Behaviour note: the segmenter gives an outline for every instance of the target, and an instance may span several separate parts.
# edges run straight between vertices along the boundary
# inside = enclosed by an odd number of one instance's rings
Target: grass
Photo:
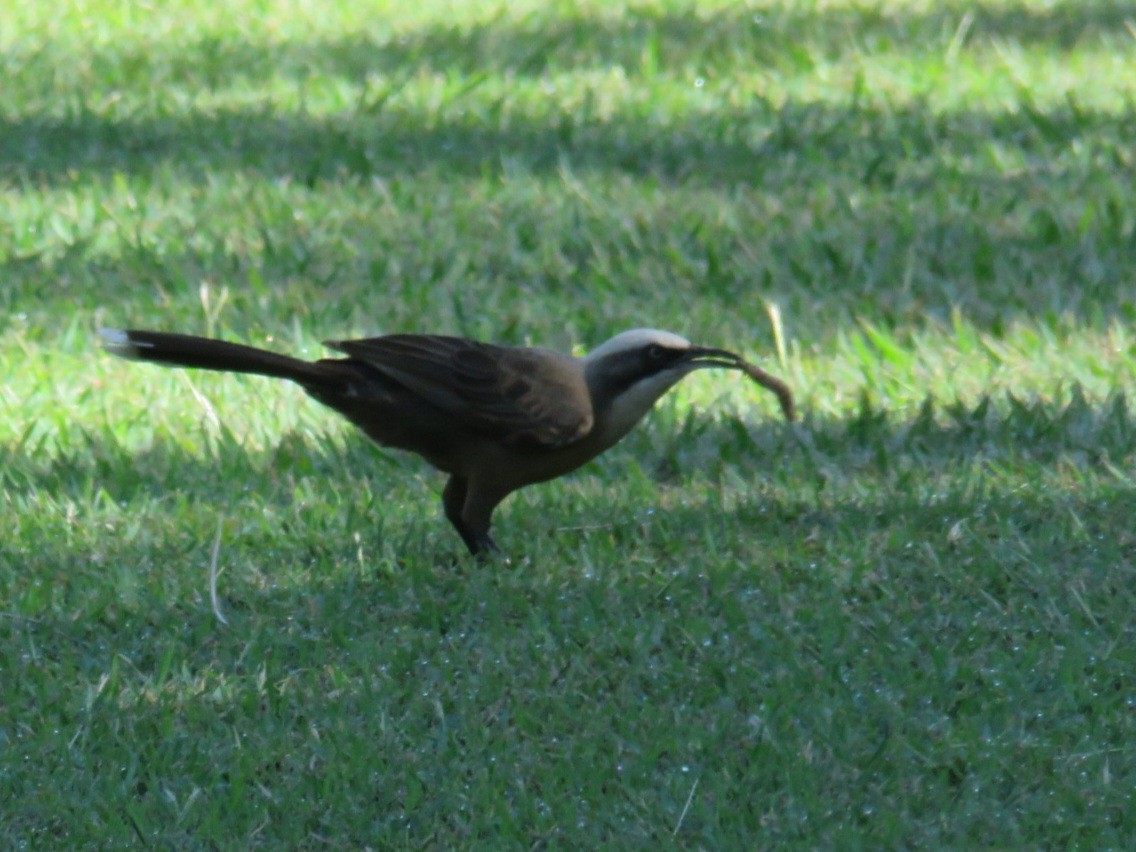
[[[82,4],[15,4],[0,35],[0,484],[0,837],[9,846],[520,847],[1129,847],[1134,837],[1136,424],[1129,395],[1136,375],[1136,70],[1133,11],[1127,2],[678,3],[340,4],[181,1],[160,8],[100,0]],[[780,424],[773,401],[728,377],[692,377],[619,447],[571,478],[517,494],[499,513],[495,532],[512,565],[474,565],[439,516],[437,476],[413,459],[373,448],[290,386],[124,364],[99,354],[92,331],[102,323],[211,333],[317,357],[321,338],[420,329],[581,350],[628,326],[650,324],[762,358],[794,385],[806,417],[797,431]],[[219,613],[208,593],[215,544]],[[777,310],[785,331],[780,357],[770,311]]]

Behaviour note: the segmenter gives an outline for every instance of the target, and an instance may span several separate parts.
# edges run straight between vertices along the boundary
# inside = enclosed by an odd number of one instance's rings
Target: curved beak
[[[735,369],[745,371],[747,363],[741,356],[726,350],[708,347],[692,346],[684,355],[683,362],[690,370],[708,368],[716,368]]]

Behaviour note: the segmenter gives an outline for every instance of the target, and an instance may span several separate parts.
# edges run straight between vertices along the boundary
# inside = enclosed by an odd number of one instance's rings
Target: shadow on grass
[[[1102,793],[1121,810],[1133,770],[1123,759],[1130,732],[1130,572],[1136,540],[1116,535],[1136,510],[1136,491],[1112,486],[1087,493],[962,486],[931,503],[884,491],[810,512],[760,511],[749,503],[723,520],[695,501],[666,510],[665,530],[617,529],[605,546],[572,541],[567,534],[516,569],[459,562],[359,579],[342,568],[355,544],[328,551],[312,570],[336,571],[329,581],[295,582],[294,554],[277,554],[271,570],[293,574],[293,584],[256,584],[228,550],[220,592],[229,625],[218,624],[203,593],[205,547],[185,553],[178,562],[139,565],[134,542],[109,540],[103,563],[77,578],[73,599],[13,595],[0,620],[0,642],[12,681],[0,719],[12,731],[13,770],[17,790],[94,789],[114,817],[127,807],[169,835],[193,824],[160,819],[168,786],[203,787],[203,807],[228,809],[244,776],[279,795],[298,789],[312,795],[283,796],[289,813],[333,810],[369,815],[359,837],[405,812],[399,832],[431,841],[442,831],[464,837],[456,806],[487,783],[479,767],[514,756],[508,773],[563,784],[562,761],[644,795],[691,762],[723,800],[764,795],[761,830],[769,813],[800,816],[802,806],[782,799],[814,800],[821,833],[832,820],[834,796],[856,804],[884,797],[936,825],[966,817],[986,837],[1025,799],[1072,799]],[[81,825],[90,813],[89,795],[44,805],[30,792],[8,802],[17,826]],[[327,796],[325,778],[339,778],[351,791],[348,808]],[[428,783],[431,795],[409,799],[399,792],[408,774]],[[117,566],[144,577],[145,591],[116,585]],[[714,549],[722,541],[745,542],[742,554]],[[615,740],[618,754],[597,761],[596,750]],[[531,768],[533,742],[541,746],[542,773]],[[1108,772],[1081,769],[1101,754]],[[1019,771],[1025,758],[1039,765],[1038,774]],[[153,577],[179,575],[180,586]]]
[[[12,113],[0,120],[0,168],[15,185],[65,185],[115,174],[172,176],[200,185],[237,173],[304,184],[421,181],[424,196],[460,177],[477,180],[518,172],[629,177],[648,191],[661,184],[707,193],[702,202],[668,211],[656,221],[621,223],[548,238],[585,278],[601,256],[660,257],[670,269],[689,248],[690,268],[676,270],[674,287],[710,301],[720,287],[724,310],[736,309],[739,293],[776,281],[823,299],[835,292],[870,302],[869,314],[904,302],[945,319],[950,306],[965,304],[983,328],[997,327],[1006,314],[1069,313],[1095,324],[1132,305],[1122,281],[1136,261],[1129,159],[1136,118],[1132,103],[1114,113],[1083,107],[1073,93],[1065,103],[1038,105],[1027,89],[1005,111],[935,111],[922,101],[891,105],[858,95],[845,104],[774,103],[757,95],[745,105],[670,112],[647,103],[604,117],[586,103],[567,111],[509,103],[507,95],[483,97],[476,88],[496,78],[536,77],[583,66],[619,67],[645,81],[674,69],[710,74],[742,57],[758,56],[771,73],[843,51],[945,48],[970,12],[969,39],[1003,40],[1054,50],[1069,49],[1122,30],[1131,8],[1124,2],[1064,3],[1043,6],[936,4],[927,12],[817,9],[805,4],[781,11],[659,15],[631,12],[621,19],[545,18],[489,21],[466,29],[438,26],[387,38],[267,45],[242,42],[191,42],[166,52],[148,45],[66,59],[51,79],[70,80],[66,62],[97,69],[111,87],[204,90],[277,76],[341,77],[361,82],[383,75],[350,111],[324,118],[266,103],[246,108],[201,108],[158,117],[114,114],[85,106],[83,81],[55,101],[73,104],[66,116]],[[102,301],[99,281],[77,288],[68,281],[132,279],[125,260],[92,259],[82,241],[60,252],[58,242],[44,238],[0,266],[5,279],[47,282],[31,299],[74,307],[76,298]],[[393,97],[402,83],[420,73],[459,74],[448,102],[414,110]],[[384,279],[387,257],[404,268],[415,265],[402,246],[385,245],[364,269],[354,251],[341,268],[346,281]],[[737,205],[739,188],[753,188],[754,211],[744,211],[743,234],[717,221],[720,206]],[[313,279],[333,248],[311,243],[290,273]],[[142,251],[138,264],[148,277],[169,277],[182,258]],[[522,205],[503,224],[530,231],[547,213]],[[183,259],[192,275],[219,264],[209,256]],[[912,257],[919,258],[916,288],[930,295],[908,293]],[[418,288],[437,285],[425,262]],[[514,259],[493,257],[485,265],[497,271]],[[595,279],[571,283],[590,294]],[[433,276],[450,280],[435,258]],[[34,78],[37,65],[30,61],[20,71]],[[709,280],[729,266],[724,282]],[[224,257],[239,268],[248,258]],[[266,290],[278,283],[270,268]]]
[[[769,188],[820,185],[834,178],[888,189],[925,186],[934,179],[1073,184],[1078,170],[1093,165],[1046,162],[1074,144],[1089,142],[1105,156],[1115,156],[1119,165],[1136,126],[1136,111],[1102,112],[1070,102],[1054,107],[1035,106],[999,113],[965,111],[937,112],[920,103],[891,106],[773,103],[756,95],[747,105],[705,113],[689,109],[676,117],[652,111],[609,119],[565,113],[502,116],[499,105],[481,105],[440,116],[398,107],[377,116],[355,113],[322,118],[275,112],[271,106],[250,110],[217,110],[165,118],[113,119],[89,113],[65,119],[30,117],[0,120],[0,163],[12,181],[73,183],[78,174],[150,174],[170,166],[192,182],[231,172],[251,172],[313,185],[322,181],[395,179],[434,171],[474,178],[501,174],[507,168],[547,174],[566,168],[583,173],[617,174],[719,189],[741,185]],[[1006,171],[980,155],[997,139],[1030,160],[1028,168]]]
[[[390,316],[389,300],[446,289],[430,309],[452,303],[477,314],[483,301],[511,306],[534,291],[557,312],[604,292],[628,294],[629,264],[645,262],[663,299],[677,293],[734,313],[756,293],[795,296],[835,321],[806,330],[815,341],[848,325],[849,314],[883,319],[884,326],[911,326],[928,317],[946,324],[956,306],[981,329],[999,332],[1017,317],[1069,316],[1098,329],[1115,316],[1136,317],[1131,288],[1120,286],[1136,263],[1136,189],[1124,165],[1136,130],[1136,110],[1107,114],[1068,104],[989,115],[971,111],[937,114],[918,103],[895,108],[754,102],[752,108],[673,118],[652,116],[591,123],[566,115],[512,119],[503,128],[491,117],[432,118],[399,112],[329,119],[237,112],[163,120],[111,121],[89,116],[58,124],[12,119],[1,129],[0,166],[30,182],[72,181],[78,173],[174,171],[193,182],[208,184],[233,171],[310,184],[319,194],[327,182],[352,184],[371,199],[370,181],[398,185],[394,216],[376,200],[334,230],[284,214],[272,189],[249,203],[247,247],[228,250],[228,236],[205,221],[191,233],[202,254],[149,247],[146,237],[123,233],[123,250],[110,259],[85,236],[65,248],[46,236],[31,240],[38,247],[0,262],[0,275],[16,283],[2,302],[31,280],[41,289],[25,298],[41,311],[58,299],[61,309],[107,304],[106,291],[171,284],[170,291],[196,293],[201,273],[233,280],[231,306],[270,293],[282,282],[316,292],[304,305],[369,305],[376,316]],[[509,201],[487,218],[456,207],[454,174],[476,181],[514,169],[548,175],[559,184]],[[590,197],[576,195],[576,178],[589,171],[632,179]],[[438,242],[415,241],[435,215],[423,201],[437,192],[447,226]],[[1003,145],[1024,167],[1006,170],[987,154],[991,145]],[[606,193],[624,193],[637,212],[623,213]],[[38,230],[49,235],[54,225],[48,209]],[[497,190],[474,190],[490,206]],[[19,157],[22,148],[39,150],[40,160]],[[261,292],[245,284],[254,266]]]
[[[446,822],[486,781],[483,765],[503,761],[508,776],[579,785],[561,762],[643,796],[676,775],[684,784],[672,809],[656,805],[668,835],[690,786],[688,763],[720,801],[764,796],[763,814],[799,815],[809,801],[822,827],[864,801],[898,803],[934,826],[965,817],[987,838],[1009,810],[1028,800],[1041,820],[1055,793],[1079,803],[1087,792],[1123,809],[1133,770],[1120,759],[1131,732],[1131,573],[1136,490],[1107,469],[1136,453],[1136,424],[1122,398],[1095,407],[1075,396],[1065,404],[1015,403],[956,408],[900,422],[867,406],[850,421],[806,421],[807,451],[781,425],[730,420],[685,426],[657,456],[677,480],[714,479],[701,454],[713,451],[721,468],[769,469],[775,488],[719,502],[714,488],[694,487],[650,516],[613,502],[607,485],[589,485],[583,497],[546,493],[537,521],[513,508],[502,541],[526,552],[513,568],[450,560],[444,544],[408,543],[404,560],[383,573],[358,555],[357,524],[335,520],[317,554],[309,554],[315,527],[226,543],[220,601],[230,625],[218,625],[204,589],[209,542],[169,548],[152,529],[135,540],[124,526],[94,535],[99,560],[45,535],[40,570],[0,572],[11,608],[0,614],[0,646],[12,678],[0,718],[12,736],[15,779],[100,790],[99,801],[124,802],[159,826],[169,784],[203,788],[201,808],[231,809],[241,772],[300,812],[316,797],[319,809],[368,814],[365,829],[406,812],[401,834],[437,840],[440,826],[460,837],[466,826]],[[235,440],[221,439],[209,459],[163,441],[138,457],[100,439],[64,458],[0,457],[4,491],[17,502],[43,494],[82,497],[103,488],[124,507],[159,490],[176,489],[203,508],[223,492],[230,517],[242,515],[240,491],[340,487],[371,451],[353,441],[341,452],[292,436],[268,453],[247,454]],[[29,793],[10,807],[32,826],[88,818],[90,795],[48,809]],[[1070,487],[1031,487],[1031,475],[1066,468]],[[346,776],[350,807],[329,800],[322,782]],[[398,791],[410,774],[431,791],[408,802]],[[814,483],[835,470],[846,482],[827,495]],[[546,542],[549,515],[591,531],[559,530]],[[614,742],[619,753],[597,762],[596,752]],[[918,483],[957,467],[929,490]],[[184,524],[149,505],[149,517]],[[1043,775],[1020,772],[1028,758]],[[989,475],[970,476],[980,458]],[[616,449],[603,464],[624,465]]]
[[[1136,514],[1136,490],[1128,473],[1136,453],[1136,429],[1130,419],[1124,427],[1128,446],[1085,447],[1071,440],[994,447],[964,430],[943,429],[944,444],[932,451],[926,444],[884,463],[870,441],[855,444],[840,457],[827,456],[821,464],[784,452],[775,470],[766,452],[725,465],[734,467],[734,483],[708,487],[702,471],[678,472],[660,457],[655,478],[665,483],[649,503],[612,503],[610,482],[582,475],[551,488],[526,491],[537,510],[506,502],[493,529],[510,562],[483,564],[469,558],[432,497],[420,504],[429,515],[411,521],[391,519],[391,504],[404,505],[401,479],[377,471],[352,480],[338,474],[340,459],[319,475],[314,490],[336,492],[315,511],[301,508],[291,489],[318,474],[260,469],[260,458],[246,459],[251,474],[224,479],[225,497],[210,485],[215,465],[163,444],[139,458],[159,460],[182,470],[177,483],[138,475],[137,459],[124,459],[109,481],[103,464],[10,467],[5,488],[36,489],[53,496],[76,489],[89,492],[92,482],[119,503],[124,516],[77,547],[67,534],[10,538],[0,555],[8,627],[15,629],[27,621],[78,638],[91,630],[112,629],[123,617],[158,623],[173,613],[210,607],[205,593],[217,514],[226,519],[220,568],[238,570],[225,584],[224,609],[247,613],[253,599],[302,608],[306,597],[349,586],[359,605],[372,614],[389,603],[389,586],[409,582],[448,594],[475,574],[518,571],[539,587],[576,581],[600,567],[611,583],[634,586],[643,575],[701,577],[708,566],[740,572],[777,571],[787,586],[883,583],[889,573],[927,555],[910,548],[931,546],[950,561],[964,532],[975,551],[958,564],[985,559],[984,573],[1016,563],[1055,581],[1091,570],[1098,581],[1119,582],[1112,570],[1136,565],[1136,535],[1128,520]],[[148,522],[161,524],[143,529],[129,523],[130,504],[178,492],[180,508],[170,500],[143,509]],[[1066,485],[1030,481],[1041,469],[1061,466]],[[750,493],[738,489],[737,471],[759,485]],[[443,634],[457,615],[439,614],[436,626]],[[765,435],[772,448],[789,446],[782,435]],[[997,589],[1012,583],[1012,572],[991,581]],[[874,597],[891,593],[866,586],[856,592]],[[104,624],[77,625],[84,611]],[[340,517],[315,516],[340,503]],[[903,444],[899,431],[876,438]],[[123,583],[122,576],[142,572],[144,579]],[[159,602],[167,614],[141,612]],[[185,502],[209,516],[187,515]],[[1116,434],[1116,417],[1102,431]],[[187,593],[179,604],[162,598]],[[310,459],[322,459],[321,450],[307,450]]]
[[[1129,474],[1136,451],[1136,423],[1122,397],[1095,407],[1076,395],[1067,404],[1022,403],[950,408],[900,423],[867,406],[851,421],[805,421],[806,445],[781,424],[728,420],[686,426],[661,442],[651,434],[604,456],[597,470],[530,492],[540,510],[514,504],[498,517],[497,534],[514,564],[481,565],[467,559],[430,497],[431,518],[409,521],[392,513],[415,466],[386,471],[363,440],[330,447],[293,435],[266,453],[248,453],[232,438],[221,438],[207,457],[164,441],[137,455],[102,440],[50,460],[9,451],[0,454],[0,480],[13,510],[30,500],[47,507],[0,550],[0,637],[11,648],[34,647],[34,667],[98,682],[117,658],[127,682],[165,681],[172,653],[177,672],[255,678],[268,655],[291,672],[355,671],[339,701],[367,683],[418,695],[423,662],[466,673],[479,669],[502,631],[532,630],[543,674],[533,689],[579,689],[606,697],[614,687],[592,681],[590,656],[604,656],[611,625],[645,617],[676,639],[676,672],[703,659],[689,636],[728,616],[746,662],[745,689],[761,693],[780,654],[791,653],[808,682],[847,697],[931,659],[943,645],[976,662],[1016,646],[1024,629],[1078,636],[1089,655],[1113,640],[1092,615],[1120,607],[1136,555],[1136,493]],[[661,484],[649,507],[613,501],[612,491],[627,465],[647,463]],[[995,693],[997,683],[963,668],[940,675],[958,706]],[[211,612],[207,575],[217,516],[226,518],[219,605],[231,621],[226,629]],[[862,671],[856,649],[879,641],[911,660]],[[37,712],[69,718],[79,697],[34,699]],[[791,728],[808,711],[787,708]],[[705,695],[732,693],[718,680]],[[495,702],[478,692],[457,701]],[[550,629],[560,650],[546,651]],[[325,707],[322,695],[304,709]]]
[[[245,110],[192,109],[184,116],[142,119],[106,117],[82,105],[86,79],[71,95],[56,92],[58,100],[81,104],[68,119],[32,114],[0,121],[0,165],[6,174],[32,181],[73,181],[74,171],[143,173],[168,163],[197,176],[248,168],[304,180],[405,173],[430,168],[467,174],[499,169],[501,160],[515,158],[537,170],[555,169],[563,157],[577,167],[720,184],[760,182],[765,159],[809,148],[840,167],[852,130],[867,131],[881,158],[913,157],[937,144],[945,130],[956,135],[972,123],[997,138],[1041,137],[1058,147],[1085,136],[1131,139],[1132,113],[1105,116],[1078,109],[1039,110],[1027,104],[1011,115],[934,117],[917,106],[853,118],[854,110],[787,105],[783,110],[757,99],[743,112],[688,116],[671,122],[648,106],[643,114],[594,120],[585,104],[580,115],[553,113],[503,120],[500,101],[441,104],[436,113],[387,108],[387,98],[406,80],[420,73],[456,73],[473,78],[451,97],[460,100],[489,78],[531,76],[588,66],[621,68],[647,81],[671,67],[712,75],[716,65],[731,74],[739,55],[773,72],[787,64],[811,67],[811,56],[888,49],[946,49],[966,14],[969,36],[1058,50],[1125,29],[1132,5],[1117,1],[1025,7],[1007,4],[992,8],[959,3],[937,4],[929,11],[812,8],[661,15],[633,10],[618,19],[537,16],[518,22],[499,19],[461,29],[437,25],[378,42],[361,37],[335,42],[265,44],[207,41],[158,50],[151,44],[65,59],[96,70],[116,88],[168,86],[200,91],[282,75],[304,78],[325,75],[363,82],[372,74],[393,79],[359,101],[357,112],[325,120],[277,111],[269,104]],[[66,67],[55,69],[52,79],[69,79]],[[20,68],[34,78],[35,62]]]
[[[785,494],[798,508],[831,492],[835,501],[826,511],[842,512],[839,501],[855,502],[856,489],[932,493],[922,486],[951,487],[952,476],[966,482],[964,492],[988,471],[1008,481],[1042,469],[1068,471],[1071,489],[1081,476],[1098,476],[1125,484],[1136,449],[1136,422],[1123,393],[1093,405],[1076,388],[1064,403],[986,397],[973,407],[926,400],[916,418],[900,421],[864,401],[857,413],[844,420],[806,416],[800,425],[790,427],[775,421],[749,422],[736,416],[713,420],[692,411],[681,424],[657,416],[582,472],[617,482],[628,465],[638,465],[661,486],[690,487],[696,493],[709,482],[738,482],[738,476],[769,482],[770,494]],[[261,508],[278,513],[325,492],[347,505],[365,527],[367,510],[381,516],[391,493],[406,492],[406,481],[423,476],[440,491],[445,478],[409,454],[379,449],[362,438],[321,443],[316,437],[292,434],[269,451],[249,452],[227,431],[200,452],[163,440],[138,453],[91,435],[85,445],[49,456],[40,449],[30,456],[18,448],[0,448],[0,482],[16,502],[43,495],[75,505],[108,500],[123,508],[138,500],[177,496],[184,507],[237,507],[252,495]],[[577,519],[585,526],[611,514],[599,505],[583,508],[590,518]],[[902,516],[905,501],[898,492],[889,498],[887,511]],[[567,491],[574,489],[572,475],[560,480]],[[523,492],[536,495],[542,489],[534,485]],[[449,532],[439,514],[437,523]]]
[[[399,78],[419,73],[503,74],[532,78],[552,73],[615,68],[644,77],[688,70],[706,75],[731,68],[739,54],[772,72],[810,70],[818,57],[831,61],[846,57],[907,48],[919,55],[940,56],[958,37],[970,44],[1006,43],[1029,50],[1062,51],[1093,48],[1104,39],[1126,40],[1133,9],[1129,0],[1065,0],[1046,4],[978,3],[949,0],[914,9],[911,5],[824,7],[801,3],[703,10],[692,8],[664,12],[653,7],[629,8],[616,15],[582,15],[574,11],[552,11],[508,19],[503,11],[490,20],[456,24],[435,23],[395,32],[380,19],[370,20],[371,32],[333,40],[254,41],[213,37],[183,39],[165,46],[126,39],[112,47],[88,48],[56,59],[55,77],[69,79],[69,64],[90,69],[100,77],[128,87],[145,80],[209,91],[241,82],[257,84],[282,76],[304,80],[323,75],[359,80],[375,74]],[[15,69],[35,74],[20,62]]]
[[[954,1],[922,8],[875,6],[830,7],[819,9],[812,3],[716,10],[661,13],[651,8],[631,8],[618,18],[550,17],[537,14],[516,22],[495,20],[460,29],[435,26],[412,31],[381,43],[366,39],[352,39],[313,47],[296,43],[284,46],[283,56],[276,56],[287,73],[323,72],[345,77],[405,73],[407,69],[435,72],[502,73],[528,77],[562,70],[620,68],[629,73],[665,73],[688,69],[708,75],[730,68],[733,50],[745,50],[746,58],[771,71],[810,69],[817,56],[830,60],[908,45],[921,52],[937,53],[948,46],[967,17],[963,36],[983,44],[1002,40],[1029,49],[1065,51],[1092,46],[1105,36],[1122,40],[1132,19],[1132,5],[1124,0],[1084,3],[1068,0],[1043,7],[1005,3],[994,6]],[[231,56],[232,71],[279,67],[259,51],[244,52],[249,45],[238,45]]]

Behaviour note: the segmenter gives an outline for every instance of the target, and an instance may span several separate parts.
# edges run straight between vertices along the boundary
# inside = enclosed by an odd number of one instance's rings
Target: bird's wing
[[[580,364],[575,359],[552,351],[496,346],[454,337],[427,335],[391,335],[369,339],[329,342],[325,344],[373,367],[446,412],[462,419],[471,429],[493,433],[508,445],[556,448],[570,444],[589,434],[594,422],[591,401]]]

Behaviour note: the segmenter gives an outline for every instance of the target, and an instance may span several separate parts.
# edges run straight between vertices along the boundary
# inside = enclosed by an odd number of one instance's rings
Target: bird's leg
[[[479,559],[483,559],[487,558],[492,554],[497,554],[501,552],[499,547],[488,533],[481,533],[473,535],[473,544],[471,545],[467,542],[472,554]]]
[[[495,552],[499,552],[499,548],[486,531],[480,532],[473,530],[463,517],[468,488],[468,480],[453,474],[445,486],[442,497],[445,516],[455,528],[472,555],[482,557]]]

